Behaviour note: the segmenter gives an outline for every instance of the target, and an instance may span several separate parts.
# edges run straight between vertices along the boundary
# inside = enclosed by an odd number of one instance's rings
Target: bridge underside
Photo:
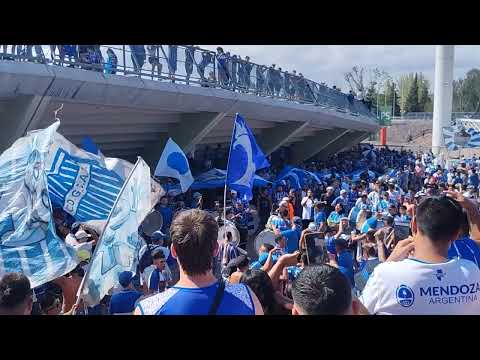
[[[142,156],[150,166],[154,166],[168,137],[172,137],[186,152],[192,152],[205,145],[220,144],[227,147],[230,141],[235,112],[245,117],[263,150],[268,154],[283,146],[290,146],[293,151],[293,161],[299,163],[317,154],[323,157],[358,143],[379,128],[371,118],[342,113],[312,105],[301,104],[223,90],[167,83],[131,77],[108,75],[77,69],[62,68],[28,63],[13,63],[0,61],[0,121],[2,130],[0,134],[0,151],[4,150],[28,131],[45,127],[54,122],[54,111],[63,104],[63,110],[58,114],[61,121],[60,133],[78,146],[85,135],[90,136],[105,155],[123,158],[133,162],[137,156]]]

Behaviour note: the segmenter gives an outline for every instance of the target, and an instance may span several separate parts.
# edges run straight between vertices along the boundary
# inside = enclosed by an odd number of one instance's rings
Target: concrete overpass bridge
[[[229,145],[235,112],[239,112],[246,118],[264,151],[269,154],[283,146],[291,146],[294,162],[298,163],[317,154],[324,157],[347,148],[367,138],[369,134],[379,129],[374,117],[365,112],[361,113],[349,111],[325,102],[304,103],[211,87],[188,85],[177,79],[175,83],[149,79],[145,76],[133,74],[127,69],[114,75],[88,70],[30,62],[0,60],[0,151],[4,150],[28,131],[46,127],[54,121],[54,110],[64,104],[60,117],[62,121],[60,132],[78,146],[85,135],[91,136],[105,155],[123,158],[132,161],[139,154],[153,167],[156,163],[167,138],[171,137],[187,152],[192,152],[207,144]]]

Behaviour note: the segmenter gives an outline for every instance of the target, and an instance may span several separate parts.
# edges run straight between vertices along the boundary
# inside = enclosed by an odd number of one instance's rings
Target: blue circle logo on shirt
[[[172,152],[172,153],[168,155],[167,161],[167,165],[171,168],[176,170],[182,175],[186,174],[189,170],[189,166],[185,158],[181,153],[177,152]]]
[[[400,285],[402,286],[399,286],[396,292],[396,294],[397,302],[403,307],[409,307],[413,305],[415,297],[413,290],[409,287],[405,285]]]

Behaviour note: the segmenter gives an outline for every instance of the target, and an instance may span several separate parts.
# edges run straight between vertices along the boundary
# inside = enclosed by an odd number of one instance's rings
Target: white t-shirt
[[[455,258],[444,263],[430,264],[412,258],[397,262],[386,262],[378,265],[368,280],[360,299],[370,314],[412,315],[461,315],[480,314],[480,270],[473,262],[459,258]]]
[[[302,219],[305,220],[313,220],[311,217],[312,213],[312,209],[314,202],[313,200],[307,197],[304,197],[301,203],[305,205],[302,205],[303,209],[302,214]]]

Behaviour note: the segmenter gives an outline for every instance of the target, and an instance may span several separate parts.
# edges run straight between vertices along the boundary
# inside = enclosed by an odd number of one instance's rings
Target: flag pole
[[[232,131],[232,133],[231,140],[228,157],[227,162],[227,166],[225,178],[224,195],[223,219],[224,225],[225,227],[226,225],[226,204],[227,184],[228,171],[229,169],[231,152],[232,148],[233,140],[235,134],[236,124],[236,119],[238,115],[236,112]],[[224,231],[224,239],[226,239],[226,231]]]
[[[136,162],[129,175],[126,179],[113,205],[108,217],[106,221],[99,239],[95,247],[94,252],[91,257],[88,269],[84,276],[77,292],[77,300],[73,307],[78,307],[82,297],[82,294],[86,280],[90,273],[92,267],[92,263],[97,253],[104,236],[105,230],[111,218],[113,211],[118,203],[119,200],[122,195],[124,190],[137,166],[138,166],[140,157],[138,157]],[[73,314],[76,315],[76,309]]]

